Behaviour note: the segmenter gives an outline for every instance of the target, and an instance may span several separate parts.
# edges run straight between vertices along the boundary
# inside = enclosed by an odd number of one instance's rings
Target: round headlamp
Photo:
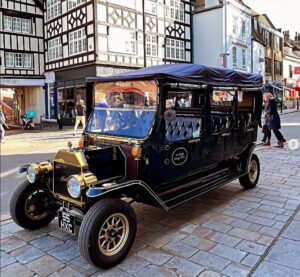
[[[32,165],[28,166],[27,171],[27,175],[26,173],[27,178],[30,183],[35,183],[37,178],[38,172],[38,165],[36,164],[30,164]]]
[[[78,198],[80,197],[83,190],[90,184],[97,181],[97,177],[90,172],[86,172],[78,175],[73,175],[69,177],[67,184],[67,188],[70,195],[74,198]]]
[[[81,193],[81,185],[79,180],[75,177],[70,177],[68,180],[67,184],[67,188],[69,193],[73,198],[77,198],[80,197]]]

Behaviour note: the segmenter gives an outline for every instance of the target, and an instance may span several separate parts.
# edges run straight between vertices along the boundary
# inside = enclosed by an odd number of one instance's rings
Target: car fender
[[[104,197],[119,195],[125,195],[132,198],[137,201],[140,201],[139,197],[143,198],[143,202],[146,203],[148,202],[164,209],[168,211],[169,209],[165,204],[153,190],[144,182],[140,180],[134,180],[132,181],[125,181],[118,183],[111,183],[103,184],[100,186],[90,185],[86,193],[87,197],[91,199],[103,198]]]

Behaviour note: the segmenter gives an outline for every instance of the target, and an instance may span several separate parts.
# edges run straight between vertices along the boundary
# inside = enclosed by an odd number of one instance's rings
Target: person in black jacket
[[[281,123],[279,114],[277,109],[277,105],[278,103],[274,96],[270,93],[264,93],[263,95],[263,99],[265,103],[265,110],[264,108],[265,114],[265,123],[268,127],[267,133],[266,135],[267,139],[265,142],[263,141],[264,146],[265,145],[270,145],[271,133],[272,129],[278,141],[276,148],[277,147],[283,147],[283,143],[286,142],[282,134],[279,130],[281,127]]]

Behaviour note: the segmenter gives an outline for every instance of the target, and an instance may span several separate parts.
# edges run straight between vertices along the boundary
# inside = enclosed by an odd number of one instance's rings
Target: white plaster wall
[[[264,75],[265,77],[265,49],[264,45],[256,41],[253,41],[252,48],[252,73],[257,74],[262,74],[265,83]]]
[[[193,42],[194,50],[194,63],[198,64],[202,64],[207,66],[211,66],[220,67],[221,63],[220,55],[223,51],[223,36],[222,23],[223,19],[222,8],[200,13],[195,14],[193,18],[194,29],[194,38]]]

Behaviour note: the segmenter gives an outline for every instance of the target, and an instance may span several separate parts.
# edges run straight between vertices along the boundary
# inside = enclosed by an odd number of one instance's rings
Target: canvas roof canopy
[[[252,87],[261,87],[263,82],[262,75],[258,74],[252,74],[239,72],[231,69],[216,68],[195,64],[169,64],[167,65],[162,65],[144,68],[120,74],[102,77],[88,77],[86,82],[111,82],[122,81],[145,80],[161,80],[174,81],[186,83],[220,86],[229,86]]]

